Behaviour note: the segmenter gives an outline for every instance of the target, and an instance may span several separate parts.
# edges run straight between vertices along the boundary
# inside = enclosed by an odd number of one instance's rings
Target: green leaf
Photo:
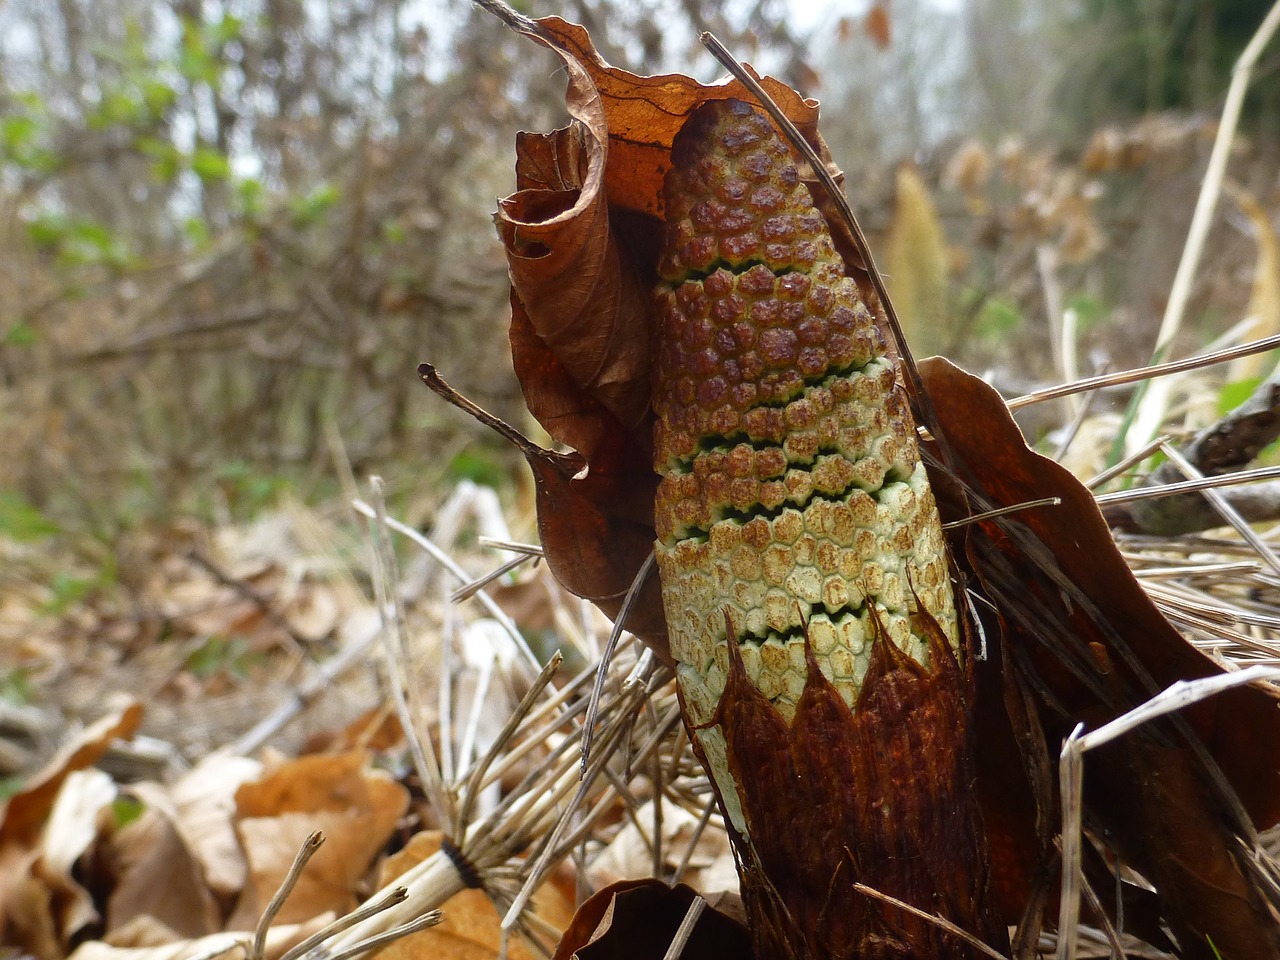
[[[26,230],[29,238],[37,247],[55,247],[61,244],[68,231],[67,219],[59,213],[42,213],[26,223]]]
[[[1108,312],[1099,300],[1087,294],[1079,293],[1067,298],[1066,307],[1076,313],[1078,332],[1089,331],[1108,319]]]
[[[1259,376],[1225,384],[1219,392],[1217,400],[1217,411],[1219,416],[1224,416],[1246,401],[1258,387],[1262,381]]]
[[[40,129],[39,125],[33,117],[23,114],[17,114],[0,118],[0,141],[6,153],[11,156],[16,156],[32,143]]]
[[[202,217],[190,217],[185,220],[183,226],[183,232],[196,249],[205,249],[209,244],[211,239],[208,224]]]
[[[228,157],[219,151],[205,147],[198,147],[192,155],[190,163],[192,171],[204,182],[228,180],[231,175],[231,167]]]
[[[60,617],[82,600],[92,591],[97,584],[96,578],[75,577],[65,573],[59,573],[54,575],[50,586],[53,592],[53,597],[40,607],[40,612],[55,617]]]
[[[146,118],[146,112],[140,99],[134,91],[119,87],[103,91],[97,108],[87,116],[88,128],[95,130],[101,130],[119,126],[134,126]]]
[[[226,637],[212,635],[186,659],[185,667],[197,676],[206,679],[222,674],[242,678],[246,677],[250,666],[259,658],[249,650],[247,640],[239,636]]]
[[[177,91],[169,84],[153,76],[144,76],[139,79],[139,86],[143,101],[152,118],[160,118],[173,106],[177,98]]]
[[[324,219],[325,215],[340,199],[340,191],[335,185],[325,183],[315,188],[304,196],[290,200],[289,208],[297,227],[304,227],[316,225]]]
[[[500,489],[507,481],[507,471],[498,461],[488,455],[483,450],[465,449],[454,456],[446,468],[446,475],[452,480],[468,479],[480,484]]]
[[[30,325],[22,321],[18,321],[9,327],[0,338],[0,345],[18,347],[26,347],[34,345],[37,339],[35,331]]]
[[[265,191],[262,182],[253,178],[246,178],[236,182],[235,189],[242,213],[250,218],[261,214],[265,210],[264,195]]]
[[[121,828],[139,819],[145,808],[143,803],[135,797],[129,796],[119,796],[111,803],[111,809],[117,828]]]
[[[25,706],[31,704],[34,698],[34,689],[30,679],[30,673],[27,668],[19,667],[0,675],[0,699],[14,706]]]
[[[988,341],[999,341],[1022,327],[1023,317],[1016,307],[1002,300],[990,299],[984,303],[976,321],[976,331],[979,337]]]
[[[0,491],[0,535],[22,542],[32,542],[41,540],[60,532],[60,527],[15,492],[7,491]]]
[[[164,182],[171,182],[183,168],[185,158],[181,151],[171,143],[154,137],[145,136],[135,139],[135,147],[143,154],[152,158],[153,162],[152,171],[157,180]]]
[[[242,18],[226,13],[221,19],[209,27],[209,38],[216,44],[221,46],[233,41],[239,40],[242,36],[244,23]]]
[[[396,218],[390,218],[381,222],[380,229],[383,240],[390,245],[396,245],[404,243],[407,239],[407,232],[403,224]]]

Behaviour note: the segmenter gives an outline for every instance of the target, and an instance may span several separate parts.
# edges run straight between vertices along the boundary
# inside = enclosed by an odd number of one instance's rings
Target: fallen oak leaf
[[[206,879],[202,865],[180,830],[176,803],[167,788],[155,783],[140,783],[128,788],[128,795],[143,806],[139,816],[115,831],[111,839],[112,865],[118,876],[107,902],[107,932],[122,927],[140,917],[150,917],[162,923],[180,937],[195,939],[221,930],[222,911]]]

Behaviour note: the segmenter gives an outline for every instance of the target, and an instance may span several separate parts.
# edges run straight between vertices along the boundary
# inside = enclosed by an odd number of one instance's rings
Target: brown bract
[[[965,676],[940,628],[927,623],[932,671],[911,660],[879,628],[859,698],[851,710],[824,675],[810,647],[806,685],[789,724],[748,678],[736,643],[730,641],[730,672],[716,720],[723,729],[729,763],[740,792],[750,840],[735,843],[746,860],[741,870],[743,895],[751,915],[756,957],[858,958],[977,957],[970,946],[926,920],[860,893],[852,884],[859,883],[935,914],[988,943],[999,943],[1005,935],[987,897],[986,850],[972,782]]]
[[[1135,707],[1177,681],[1216,675],[1223,670],[1189,644],[1154,606],[1120,555],[1091,495],[1066,469],[1028,449],[999,395],[987,384],[937,357],[920,365],[925,384],[936,402],[939,419],[954,457],[956,474],[984,510],[1056,495],[1062,505],[1028,510],[982,525],[968,536],[966,553],[976,580],[999,612],[987,661],[979,666],[979,699],[995,700],[1012,683],[1033,704],[1043,740],[1053,751],[1079,722],[1092,729]],[[1101,829],[1107,843],[1157,887],[1163,913],[1187,957],[1270,957],[1277,951],[1277,928],[1252,889],[1236,838],[1280,821],[1280,699],[1270,687],[1239,687],[1136,731],[1089,756],[1085,771],[1086,821]],[[990,756],[1009,744],[980,720],[978,770],[1001,779],[988,794],[1003,793],[1004,817],[987,816],[994,833],[1025,832],[1029,824],[1010,822],[1018,765],[1013,755]],[[1021,881],[1029,886],[1034,867],[1024,861]],[[1042,830],[1052,830],[1057,813],[1051,813]],[[1024,727],[1021,740],[1025,752],[1030,741]],[[1016,863],[999,865],[1017,876]]]

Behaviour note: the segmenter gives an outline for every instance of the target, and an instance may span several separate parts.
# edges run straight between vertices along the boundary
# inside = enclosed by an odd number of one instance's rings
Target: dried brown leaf
[[[140,816],[116,832],[111,841],[114,863],[118,878],[107,902],[107,929],[112,930],[144,916],[152,917],[183,938],[196,938],[221,930],[221,910],[205,879],[200,863],[184,840],[176,824],[177,811],[168,790],[157,784],[136,784],[129,792],[145,806]]]
[[[7,875],[3,910],[9,921],[4,933],[5,942],[15,944],[43,960],[64,957],[73,939],[101,920],[92,892],[75,876],[78,862],[99,840],[99,816],[115,799],[118,791],[108,775],[93,769],[73,771],[65,778],[37,846],[1,867]]]
[[[348,912],[356,903],[356,889],[407,807],[408,792],[385,773],[371,769],[367,753],[355,753],[308,756],[284,763],[255,783],[244,784],[236,793],[237,812],[236,829],[249,864],[249,881],[229,925],[241,929],[252,928],[263,906],[278,888],[303,842],[315,829],[324,832],[327,841],[308,863],[295,889],[278,916],[285,923],[307,919],[325,911]]]
[[[106,939],[84,943],[72,955],[73,960],[196,960],[200,958],[232,956],[242,949],[235,946],[236,942],[247,944],[252,938],[252,931],[220,933],[193,940],[174,940],[165,926],[154,919],[141,918]],[[333,921],[334,914],[323,914],[303,923],[273,925],[268,932],[264,952],[264,960],[274,960]]]
[[[204,759],[172,785],[171,792],[177,815],[177,826],[187,846],[198,860],[209,888],[221,897],[232,897],[244,888],[248,867],[233,826],[236,791],[242,784],[261,776],[262,766],[258,761],[217,752]]]
[[[0,824],[0,853],[10,844],[28,847],[33,845],[66,777],[73,771],[83,769],[97,762],[115,739],[128,739],[135,733],[141,723],[143,711],[142,704],[130,699],[123,705],[89,726],[59,750],[40,772],[33,776],[23,790],[12,797],[5,806]]]
[[[927,389],[937,398],[940,423],[958,463],[959,479],[984,499],[977,508],[1012,505],[1050,496],[1062,498],[1061,506],[1027,510],[970,532],[968,554],[974,573],[1000,613],[1004,660],[987,669],[1003,669],[1024,686],[1037,707],[1048,743],[1059,743],[1079,722],[1094,727],[1130,709],[1176,681],[1220,674],[1221,669],[1182,638],[1148,598],[1118,551],[1089,491],[1061,466],[1029,450],[998,394],[989,385],[936,357],[921,366]],[[1101,751],[1086,764],[1087,813],[1132,864],[1158,886],[1164,913],[1190,955],[1207,956],[1205,938],[1240,949],[1236,956],[1263,956],[1258,945],[1273,942],[1276,923],[1255,912],[1232,838],[1248,826],[1229,827],[1238,801],[1258,829],[1280,821],[1280,698],[1270,687],[1240,687],[1185,710],[1180,721],[1137,730],[1128,743]],[[1225,779],[1219,784],[1187,735],[1199,741]]]

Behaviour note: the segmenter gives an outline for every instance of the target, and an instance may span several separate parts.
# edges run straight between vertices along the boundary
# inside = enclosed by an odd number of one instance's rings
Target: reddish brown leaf
[[[408,806],[408,792],[384,772],[371,769],[367,753],[354,751],[343,754],[317,754],[281,763],[258,780],[241,785],[236,792],[235,828],[248,862],[248,880],[229,925],[234,929],[251,928],[287,873],[296,854],[311,833],[320,828],[327,841],[311,859],[278,916],[285,922],[303,920],[332,909],[339,914],[353,908],[359,883]]]
[[[937,358],[921,365],[926,387],[939,402],[938,414],[962,481],[983,500],[975,508],[1012,505],[1053,495],[1063,499],[1059,507],[1030,509],[1003,520],[984,523],[970,535],[968,554],[975,573],[997,607],[1004,630],[1004,665],[1031,693],[1050,744],[1059,743],[1078,722],[1094,727],[1138,705],[1173,682],[1218,674],[1222,670],[1183,639],[1146,596],[1117,549],[1090,493],[1061,466],[1029,450],[998,394],[978,379]],[[1275,692],[1263,687],[1241,687],[1194,706],[1169,722],[1145,727],[1086,762],[1087,813],[1106,829],[1105,836],[1150,880],[1158,884],[1164,912],[1189,956],[1211,956],[1205,942],[1236,945],[1235,956],[1270,956],[1276,927],[1253,910],[1232,835],[1247,832],[1249,824],[1231,823],[1238,802],[1258,829],[1280,821],[1280,710]],[[1217,784],[1194,743],[1203,744],[1226,779]]]

